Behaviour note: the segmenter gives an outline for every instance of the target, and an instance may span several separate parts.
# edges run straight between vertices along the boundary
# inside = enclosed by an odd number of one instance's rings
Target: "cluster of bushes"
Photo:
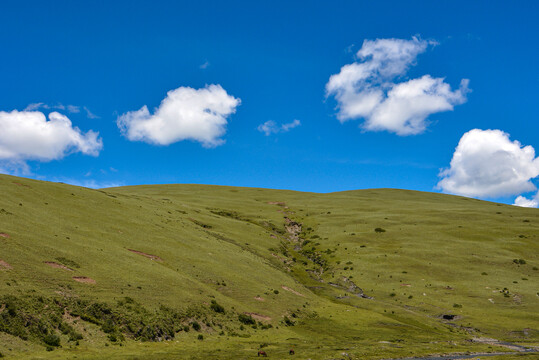
[[[55,347],[60,346],[60,338],[57,333],[68,335],[68,341],[72,341],[76,342],[82,339],[82,334],[78,333],[73,327],[62,319],[64,304],[57,300],[47,300],[42,297],[28,297],[22,298],[9,295],[0,298],[0,306],[4,306],[4,310],[0,314],[0,331],[16,336],[24,340],[32,340],[41,342],[48,346],[50,351]]]
[[[128,297],[123,298],[115,304],[110,304],[80,299],[47,299],[35,296],[2,296],[0,300],[0,308],[4,309],[0,314],[0,332],[4,332],[22,339],[42,342],[50,351],[61,344],[61,334],[65,335],[69,341],[77,343],[84,337],[72,325],[64,320],[63,316],[66,312],[73,317],[95,324],[105,333],[111,342],[121,342],[127,337],[142,341],[154,341],[169,340],[173,338],[177,332],[190,330],[201,331],[203,323],[208,327],[215,326],[215,322],[211,323],[208,319],[208,307],[201,306],[194,306],[181,311],[174,310],[164,306],[154,311],[149,310]],[[209,308],[218,314],[225,314],[225,308],[213,299]],[[238,320],[245,324],[256,324],[252,317],[241,314]]]

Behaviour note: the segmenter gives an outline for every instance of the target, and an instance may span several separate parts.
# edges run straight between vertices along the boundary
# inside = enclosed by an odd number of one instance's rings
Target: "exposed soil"
[[[299,240],[299,236],[302,230],[302,224],[294,221],[286,217],[285,220],[285,228],[286,230],[289,234],[289,238],[294,242],[298,242]]]
[[[304,297],[304,295],[286,286],[282,285],[281,287],[285,290],[291,292],[296,295]]]
[[[12,269],[12,266],[6,262],[2,260],[0,260],[0,270],[7,270]]]
[[[64,269],[70,271],[74,271],[74,270],[66,266],[55,262],[45,261],[44,263],[54,268],[59,268]]]
[[[0,237],[6,238],[10,238],[10,235],[6,233],[0,233]]]
[[[265,299],[261,297],[257,296],[253,298],[256,300],[259,301],[265,301]]]
[[[19,182],[13,182],[13,184],[20,186],[31,188],[29,185],[23,184]]]
[[[80,276],[75,276],[71,278],[76,281],[81,283],[96,284],[96,282],[95,280],[88,277]]]
[[[286,203],[284,202],[278,202],[272,201],[274,202],[269,202],[267,203],[271,205],[286,206]]]
[[[155,255],[149,254],[139,251],[131,249],[126,249],[129,251],[148,258],[152,260],[160,261],[164,261],[160,257]]]
[[[266,316],[256,313],[245,312],[244,314],[251,316],[254,319],[258,321],[271,321],[271,317]]]

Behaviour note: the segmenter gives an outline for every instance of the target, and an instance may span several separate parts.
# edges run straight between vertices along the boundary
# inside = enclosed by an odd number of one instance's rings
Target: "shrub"
[[[51,346],[57,347],[60,346],[60,339],[57,335],[53,334],[48,334],[50,335],[46,335],[43,339],[43,342],[48,345]]]
[[[202,334],[199,334],[197,338],[199,340],[203,340],[204,338]]]
[[[199,323],[196,321],[195,321],[191,323],[192,328],[196,331],[200,331],[201,327]]]
[[[211,303],[210,308],[216,312],[219,313],[225,313],[225,311],[224,307],[216,302],[216,300],[212,300]]]
[[[523,259],[513,259],[513,263],[517,264],[522,265],[526,264],[526,261]]]
[[[382,228],[378,227],[379,228],[375,228],[374,231],[378,233],[382,233],[387,231],[386,230]]]
[[[243,314],[239,314],[238,319],[241,323],[248,325],[252,325],[256,323],[254,319],[249,315]]]
[[[279,291],[277,290],[272,291],[275,293],[273,294],[279,294]]]
[[[455,308],[462,308],[462,305],[460,304],[454,303],[453,306]]]
[[[286,316],[285,316],[283,320],[286,326],[293,326],[296,324]]]

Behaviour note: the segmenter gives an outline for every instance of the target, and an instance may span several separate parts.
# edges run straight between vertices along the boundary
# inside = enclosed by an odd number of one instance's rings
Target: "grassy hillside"
[[[380,358],[467,351],[505,351],[500,346],[469,341],[473,338],[491,338],[530,345],[539,344],[539,211],[447,195],[384,189],[321,194],[261,189],[195,185],[162,185],[126,187],[97,190],[0,175],[0,353],[7,357],[64,358],[253,358],[261,348],[274,358],[286,357],[291,346],[300,358]]]

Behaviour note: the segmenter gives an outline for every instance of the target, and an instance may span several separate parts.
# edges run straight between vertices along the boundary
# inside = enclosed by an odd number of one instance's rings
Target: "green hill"
[[[383,359],[436,353],[508,351],[494,344],[469,341],[475,338],[490,338],[532,346],[539,344],[539,211],[454,196],[403,190],[381,189],[322,194],[276,190],[198,185],[168,185],[134,186],[98,190],[0,175],[0,353],[6,357],[45,358],[140,358],[245,359],[255,357],[261,348],[272,358],[285,358],[293,347],[297,357],[316,359],[342,358]]]

